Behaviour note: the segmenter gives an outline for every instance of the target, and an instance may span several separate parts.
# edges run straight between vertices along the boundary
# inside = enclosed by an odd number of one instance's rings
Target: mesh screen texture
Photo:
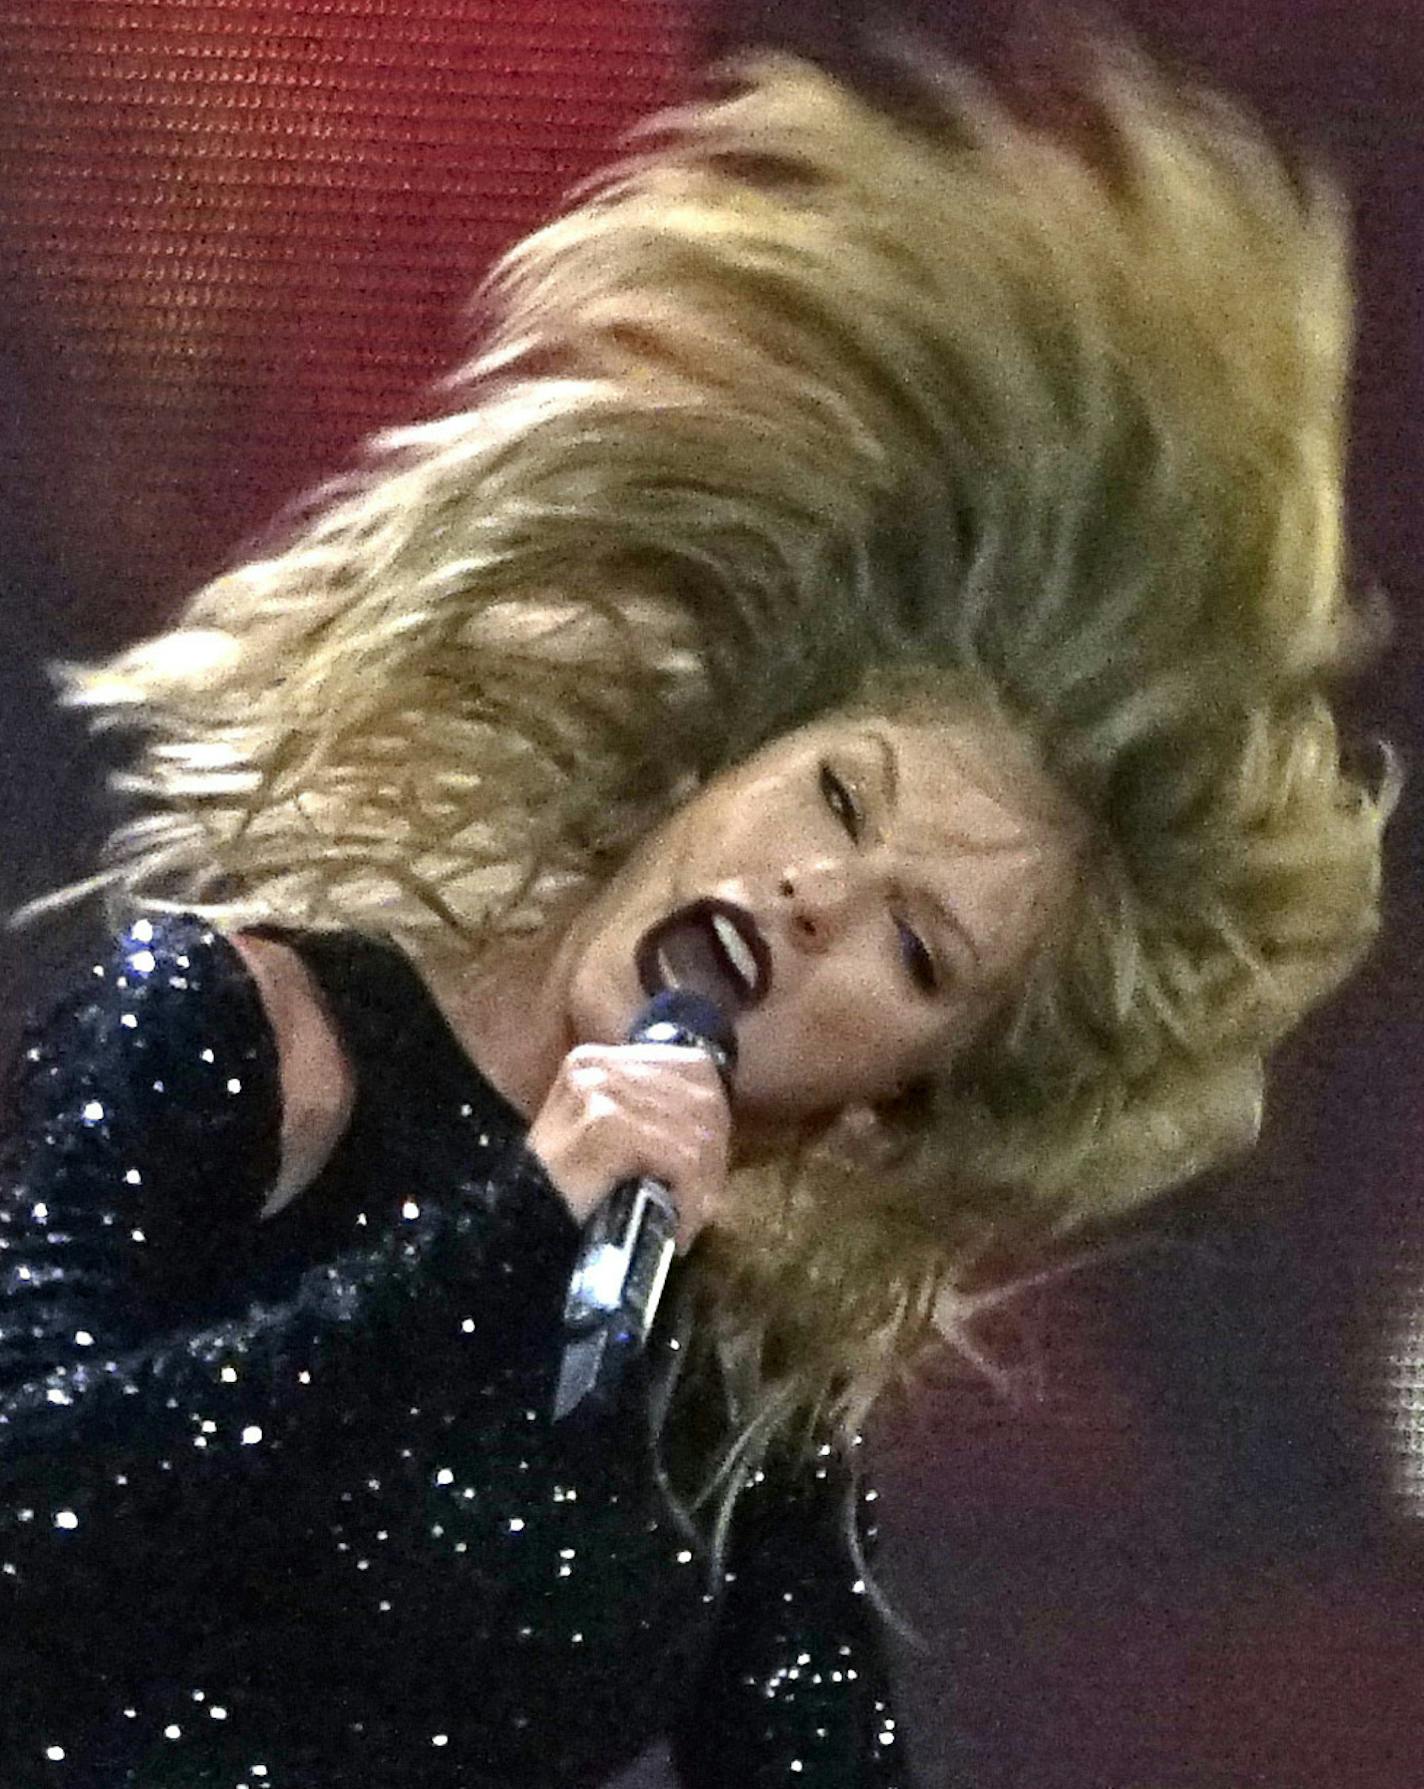
[[[364,430],[397,418],[417,390],[465,347],[467,297],[494,257],[599,162],[631,120],[671,98],[684,59],[681,12],[653,0],[34,0],[0,4],[0,274],[26,366],[31,428],[49,437],[42,507],[65,518],[67,560],[82,578],[182,586],[292,489],[340,459]]]

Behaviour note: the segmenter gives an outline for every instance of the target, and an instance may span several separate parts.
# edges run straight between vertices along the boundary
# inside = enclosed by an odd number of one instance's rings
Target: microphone
[[[571,1278],[564,1311],[565,1342],[553,1412],[556,1423],[582,1407],[589,1414],[607,1412],[617,1400],[630,1360],[641,1354],[654,1321],[674,1254],[678,1213],[668,1188],[655,1178],[643,1177],[619,1184],[587,1221]],[[713,1001],[689,990],[673,988],[655,995],[629,1032],[629,1043],[658,1043],[702,1049],[713,1062],[729,1091],[738,1051],[730,1019]]]

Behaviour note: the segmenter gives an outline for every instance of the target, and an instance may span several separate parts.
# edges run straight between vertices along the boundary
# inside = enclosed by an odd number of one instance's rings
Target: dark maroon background
[[[984,1325],[984,1342],[1009,1375],[1006,1392],[944,1372],[877,1436],[887,1516],[886,1586],[928,1645],[900,1650],[901,1692],[921,1780],[932,1789],[1418,1789],[1424,1778],[1416,1728],[1424,1703],[1424,1230],[1421,1189],[1420,779],[1417,771],[1391,840],[1390,931],[1369,971],[1280,1064],[1270,1137],[1249,1171],[1195,1192],[1068,1281],[1026,1293]],[[45,706],[43,661],[101,650],[156,624],[282,502],[342,461],[365,429],[417,412],[426,383],[467,343],[467,293],[487,262],[603,156],[625,122],[680,89],[694,43],[684,8],[656,0],[0,0],[0,451],[0,707],[4,720],[0,903],[7,906],[81,868],[100,828],[100,751]],[[1416,767],[1424,758],[1421,646],[1424,220],[1424,16],[1412,0],[1138,0],[1118,7],[1158,50],[1238,93],[1334,161],[1356,198],[1360,311],[1351,485],[1354,559],[1390,596],[1395,639],[1353,703],[1363,729],[1385,732]],[[1048,3],[901,5],[956,48],[1027,77],[1053,69]],[[723,2],[710,19],[721,42],[771,33],[848,67],[862,66],[853,6]],[[76,947],[89,918],[50,925],[5,946],[4,1029]],[[666,1781],[652,1759],[626,1785]]]

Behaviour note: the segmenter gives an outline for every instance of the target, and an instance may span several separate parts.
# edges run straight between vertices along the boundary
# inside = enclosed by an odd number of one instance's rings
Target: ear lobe
[[[869,1104],[859,1102],[846,1106],[833,1124],[834,1140],[839,1150],[861,1167],[872,1170],[883,1167],[889,1159],[893,1148],[891,1136],[879,1113]]]
[[[872,1106],[861,1101],[848,1105],[843,1109],[837,1122],[847,1139],[865,1139],[879,1134],[882,1128],[880,1119]]]

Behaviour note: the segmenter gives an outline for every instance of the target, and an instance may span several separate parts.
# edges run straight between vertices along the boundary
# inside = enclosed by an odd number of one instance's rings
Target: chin
[[[621,989],[591,980],[587,986],[574,985],[569,1003],[570,1033],[574,1044],[615,1045],[626,1041],[644,1001],[637,988]]]

